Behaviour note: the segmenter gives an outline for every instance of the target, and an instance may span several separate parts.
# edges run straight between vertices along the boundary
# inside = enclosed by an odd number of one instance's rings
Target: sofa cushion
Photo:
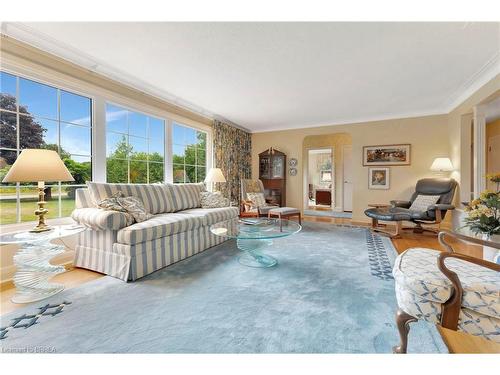
[[[143,222],[134,224],[120,230],[117,235],[117,242],[124,244],[135,244],[155,239],[169,236],[176,233],[183,232],[197,228],[203,225],[203,217],[182,213],[167,213],[163,214],[159,214],[148,220]]]
[[[435,250],[420,248],[413,248],[407,250],[398,256],[395,262],[393,273],[397,286],[417,296],[421,300],[439,303],[444,303],[450,298],[452,284],[438,268],[437,263],[437,258],[440,252]],[[500,273],[462,260],[450,258],[446,260],[446,266],[458,275],[463,289],[462,307],[496,318],[500,318]]]
[[[212,208],[208,209],[200,208],[190,209],[179,212],[180,213],[191,215],[198,217],[203,220],[203,225],[211,225],[223,221],[232,219],[238,217],[239,213],[239,209],[236,207],[224,207],[220,208]]]
[[[205,191],[205,187],[204,183],[187,183],[185,184],[164,184],[170,188],[173,200],[174,211],[179,211],[192,208],[196,208],[201,206],[200,192]]]
[[[171,188],[165,184],[121,184],[107,183],[87,182],[87,183],[94,206],[103,200],[111,197],[117,193],[122,192],[124,196],[134,196],[141,199],[147,211],[152,214],[156,214],[176,211],[173,200]]]

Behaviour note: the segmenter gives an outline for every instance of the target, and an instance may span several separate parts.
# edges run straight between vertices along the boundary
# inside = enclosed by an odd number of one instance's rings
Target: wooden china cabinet
[[[286,206],[286,155],[279,151],[271,148],[259,154],[259,178],[263,183],[265,191],[265,198],[268,203],[277,204],[282,207]]]

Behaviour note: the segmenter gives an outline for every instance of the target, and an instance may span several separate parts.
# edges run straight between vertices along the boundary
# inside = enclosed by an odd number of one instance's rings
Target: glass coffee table
[[[261,252],[263,248],[273,245],[273,239],[290,236],[298,232],[302,229],[301,225],[293,221],[282,219],[269,219],[265,218],[245,219],[240,219],[236,218],[230,220],[217,223],[210,227],[211,232],[216,235],[227,238],[235,238],[237,241],[237,247],[245,253],[239,257],[240,264],[251,267],[271,267],[277,264],[278,260],[271,256]]]

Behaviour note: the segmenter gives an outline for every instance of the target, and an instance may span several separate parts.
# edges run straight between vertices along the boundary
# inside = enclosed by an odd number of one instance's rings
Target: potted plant
[[[491,236],[500,234],[500,173],[488,175],[489,180],[496,183],[496,191],[487,190],[481,193],[479,197],[471,201],[466,207],[467,216],[464,220],[466,227],[470,228],[473,233],[478,234],[482,234],[485,239],[490,239]],[[483,255],[484,259],[497,262],[500,258],[498,250],[490,247],[485,246],[483,250]]]

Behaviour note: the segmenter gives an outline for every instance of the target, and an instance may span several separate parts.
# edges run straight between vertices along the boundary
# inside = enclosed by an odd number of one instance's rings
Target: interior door
[[[345,211],[352,212],[352,194],[353,189],[352,180],[352,146],[344,146],[343,149],[343,210]]]
[[[493,173],[497,173],[500,169],[500,135],[496,135],[488,138],[487,153],[487,174]],[[494,191],[496,190],[496,184],[491,182],[488,180],[487,184],[487,188]]]

